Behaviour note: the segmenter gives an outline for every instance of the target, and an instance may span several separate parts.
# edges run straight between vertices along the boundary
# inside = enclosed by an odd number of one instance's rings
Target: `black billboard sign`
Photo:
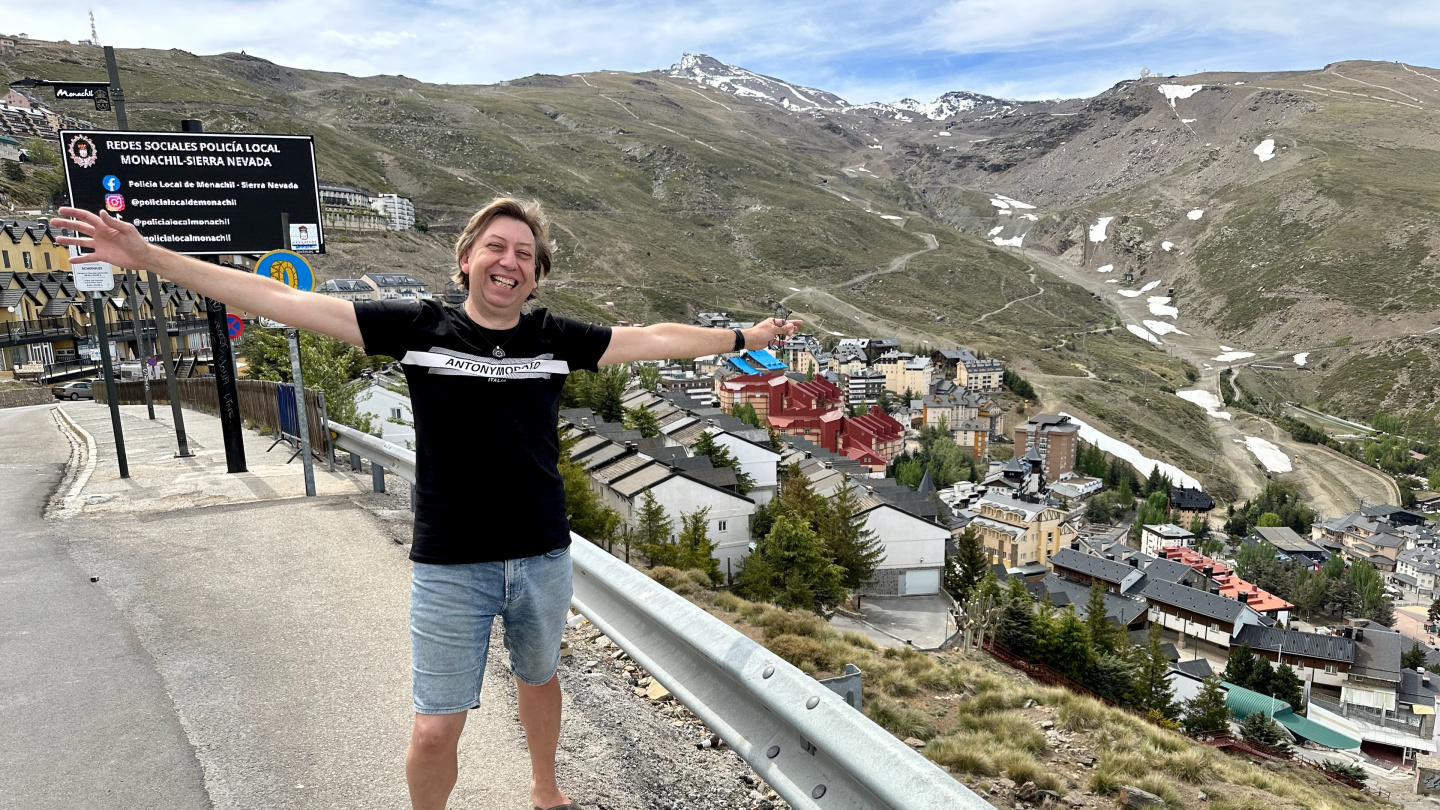
[[[281,214],[287,214],[292,230],[303,224],[318,237],[313,252],[325,252],[312,137],[308,136],[237,134],[64,130],[60,137],[71,206],[92,211],[104,210],[135,225],[149,241],[186,254],[260,254],[287,247]]]

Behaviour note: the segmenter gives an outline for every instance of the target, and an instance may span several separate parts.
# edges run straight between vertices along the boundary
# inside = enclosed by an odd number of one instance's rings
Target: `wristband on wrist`
[[[742,351],[745,347],[746,340],[743,331],[739,328],[733,328],[732,330],[735,335],[735,342],[732,351],[737,352]]]

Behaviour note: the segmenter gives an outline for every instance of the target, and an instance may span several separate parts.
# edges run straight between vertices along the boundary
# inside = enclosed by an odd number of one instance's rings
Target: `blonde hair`
[[[457,266],[452,279],[463,289],[469,290],[469,275],[460,270],[459,264],[466,256],[476,241],[497,217],[509,217],[522,222],[529,227],[535,239],[535,276],[537,282],[547,276],[551,269],[552,251],[548,236],[548,219],[537,201],[522,201],[514,198],[502,197],[493,200],[471,217],[456,243],[455,250]]]

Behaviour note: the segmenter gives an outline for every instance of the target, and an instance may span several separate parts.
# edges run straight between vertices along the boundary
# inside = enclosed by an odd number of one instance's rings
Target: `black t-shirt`
[[[416,434],[417,475],[414,538],[409,559],[422,563],[455,564],[518,559],[565,548],[570,543],[562,480],[559,473],[558,411],[562,387],[569,370],[595,370],[610,341],[611,329],[554,316],[542,308],[523,314],[514,330],[489,330],[476,325],[462,309],[431,300],[417,303],[396,301],[356,301],[355,310],[366,353],[393,356],[401,361],[409,384]],[[494,356],[497,344],[504,357]]]

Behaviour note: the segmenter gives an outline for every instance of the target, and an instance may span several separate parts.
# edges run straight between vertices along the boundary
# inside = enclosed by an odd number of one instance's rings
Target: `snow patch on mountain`
[[[1091,226],[1089,230],[1089,241],[1098,243],[1106,241],[1106,229],[1108,225],[1115,217],[1111,216],[1100,217],[1095,225]]]
[[[1166,97],[1173,109],[1177,99],[1188,99],[1197,92],[1203,89],[1203,85],[1183,85],[1163,84],[1158,87],[1159,92]]]
[[[1274,140],[1266,138],[1252,152],[1259,157],[1260,162],[1266,162],[1274,157],[1274,152],[1275,144]]]
[[[1138,337],[1156,345],[1163,345],[1161,340],[1142,327],[1132,324],[1127,324],[1127,330]]]
[[[1203,209],[1193,209],[1187,213],[1188,220],[1197,221],[1201,219],[1205,212]]]

